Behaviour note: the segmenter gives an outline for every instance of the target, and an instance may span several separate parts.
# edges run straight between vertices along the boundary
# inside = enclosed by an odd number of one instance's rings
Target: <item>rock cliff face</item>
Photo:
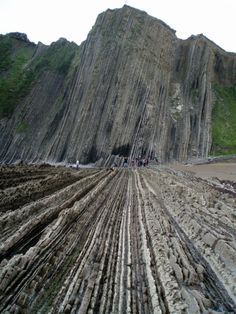
[[[230,133],[235,128],[234,119],[228,119],[227,116],[236,117],[236,73],[236,54],[226,52],[202,35],[193,36],[186,40],[176,38],[175,31],[161,21],[131,7],[125,6],[121,9],[109,10],[99,15],[95,24],[85,41],[79,47],[62,39],[48,47],[42,44],[34,45],[18,37],[13,39],[31,47],[31,53],[21,65],[21,78],[25,79],[26,73],[30,73],[26,88],[17,97],[10,112],[2,112],[0,123],[0,161],[5,162],[12,162],[19,159],[30,161],[58,161],[73,162],[79,158],[83,163],[101,160],[105,163],[112,162],[117,155],[134,157],[140,155],[158,156],[162,161],[173,160],[183,161],[190,158],[205,157],[211,152],[236,151],[236,138],[230,136],[227,142],[223,142],[218,123],[219,111],[225,113]],[[1,81],[9,77],[10,70],[0,68]],[[212,111],[214,106],[222,108]],[[10,57],[15,53],[11,51]]]

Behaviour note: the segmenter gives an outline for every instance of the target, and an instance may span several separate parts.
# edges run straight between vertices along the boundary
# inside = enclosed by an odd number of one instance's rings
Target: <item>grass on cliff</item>
[[[236,87],[223,87],[218,85],[214,87],[215,94],[217,99],[214,105],[212,115],[212,155],[221,155],[236,154]]]
[[[75,53],[78,48],[76,44],[68,42],[64,39],[60,39],[56,42],[52,43],[40,58],[36,62],[35,67],[35,71],[40,73],[44,70],[48,70],[62,74],[66,75],[68,72],[72,61],[75,55]]]
[[[26,64],[32,56],[33,52],[32,47],[23,45],[20,47],[16,47],[18,43],[16,39],[11,38],[7,36],[0,36],[0,52],[1,56],[0,67],[0,118],[7,117],[11,115],[19,101],[26,95],[29,89],[34,78],[33,72],[29,70],[25,70],[24,68]]]
[[[10,40],[8,38],[4,38],[2,35],[0,38],[0,57],[1,55],[0,62],[0,71],[3,71],[8,69],[11,64],[11,47]]]
[[[47,47],[43,53],[35,60],[31,63],[31,59],[35,50],[35,46],[31,44],[27,44],[23,43],[19,40],[6,36],[0,35],[0,115],[0,119],[6,117],[10,117],[16,107],[29,92],[33,84],[42,75],[44,71],[49,71],[60,74],[67,75],[72,61],[78,48],[76,44],[68,42],[65,39],[61,39]]]

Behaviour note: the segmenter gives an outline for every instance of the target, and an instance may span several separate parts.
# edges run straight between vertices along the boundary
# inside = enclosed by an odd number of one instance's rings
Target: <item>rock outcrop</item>
[[[158,156],[162,161],[173,160],[183,161],[192,158],[207,157],[212,148],[216,153],[218,148],[223,149],[228,145],[219,140],[215,126],[219,121],[212,116],[212,108],[217,101],[224,105],[224,98],[218,90],[231,90],[232,102],[236,104],[236,54],[226,52],[201,34],[185,40],[177,39],[174,30],[161,21],[129,6],[125,6],[121,9],[109,10],[99,15],[95,24],[87,38],[80,46],[62,39],[48,47],[42,44],[33,47],[33,53],[22,66],[22,78],[30,71],[32,77],[24,93],[17,98],[11,114],[2,115],[0,122],[0,161],[5,162],[12,162],[19,159],[29,161],[58,161],[73,162],[79,158],[82,163],[101,161],[111,163],[117,155],[134,157],[140,155]],[[236,150],[236,141],[229,144],[231,150]],[[231,104],[226,111],[230,116],[233,110]],[[5,80],[6,69],[0,73]],[[233,128],[234,120],[230,122]]]
[[[0,166],[0,229],[0,313],[94,313],[167,314],[236,313],[236,240],[235,189],[229,191],[227,187],[215,181],[206,181],[187,174],[163,168],[103,169],[96,168],[79,170],[34,165]]]

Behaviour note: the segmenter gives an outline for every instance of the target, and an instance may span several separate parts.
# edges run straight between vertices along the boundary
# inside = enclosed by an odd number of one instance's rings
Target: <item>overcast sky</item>
[[[224,49],[228,51],[236,52],[236,0],[126,0],[56,0],[0,0],[0,34],[4,34],[16,31],[26,33],[29,39],[36,43],[39,41],[48,44],[62,37],[79,44],[86,39],[88,33],[91,29],[95,22],[97,15],[109,8],[119,8],[126,4],[145,11],[149,14],[162,20],[172,28],[176,30],[177,37],[185,39],[192,35],[196,35],[202,33]]]

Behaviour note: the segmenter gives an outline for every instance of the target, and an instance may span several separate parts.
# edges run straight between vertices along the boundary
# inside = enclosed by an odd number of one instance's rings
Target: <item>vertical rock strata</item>
[[[236,248],[235,244],[236,234],[235,193],[229,194],[223,188],[219,191],[217,185],[191,176],[161,169],[122,169],[113,171],[104,169],[82,169],[78,171],[71,169],[32,166],[27,167],[1,167],[1,179],[0,236],[0,313],[153,313],[164,314],[236,313],[236,291],[235,284]],[[25,190],[32,200],[22,198]],[[47,195],[44,195],[46,185],[50,185]]]
[[[180,40],[175,35],[175,31],[161,21],[131,7],[125,6],[121,9],[109,10],[99,15],[85,42],[79,47],[64,41],[65,51],[65,59],[72,46],[75,52],[70,60],[67,71],[61,71],[61,67],[55,66],[57,58],[42,70],[30,90],[28,96],[19,102],[11,118],[0,119],[0,160],[9,162],[19,159],[34,161],[44,160],[73,162],[78,158],[83,162],[94,162],[99,160],[111,162],[114,155],[130,156],[145,155],[159,156],[161,160],[185,160],[189,158],[206,157],[212,146],[212,108],[217,96],[214,91],[215,85],[224,88],[234,88],[236,81],[236,54],[226,52],[202,35],[193,36],[186,40]],[[37,60],[42,60],[43,53],[47,56],[52,48],[39,45],[29,66],[37,71]]]

